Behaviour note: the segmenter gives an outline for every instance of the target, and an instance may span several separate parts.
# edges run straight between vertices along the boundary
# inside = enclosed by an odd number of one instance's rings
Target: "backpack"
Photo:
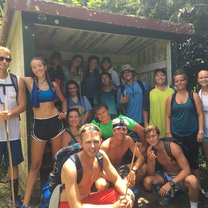
[[[60,191],[59,195],[63,189],[64,191],[65,185],[61,183],[61,171],[64,164],[69,158],[75,163],[77,171],[77,183],[79,184],[81,181],[83,175],[83,171],[81,163],[77,153],[82,150],[78,142],[74,144],[63,148],[57,152],[54,158],[54,163],[52,172],[49,175],[48,184],[45,184],[41,190],[41,197],[40,204],[39,208],[47,208],[49,204],[51,196],[53,192],[56,187],[61,185],[60,190]],[[103,165],[103,158],[102,153],[98,152],[96,156],[101,171],[102,171]]]
[[[171,151],[170,144],[172,142],[173,142],[180,146],[185,156],[186,150],[186,149],[183,144],[180,143],[180,142],[173,138],[169,138],[163,137],[165,138],[161,138],[162,143],[163,142],[165,150],[166,150],[166,152],[171,159],[171,161],[175,160],[175,158],[172,153]],[[153,149],[156,153],[156,149],[154,148]]]
[[[2,86],[3,87],[3,91],[5,91],[4,87],[10,86],[13,86],[15,90],[16,94],[16,100],[18,96],[18,81],[17,76],[12,73],[9,73],[11,80],[12,84],[0,84],[0,86]]]

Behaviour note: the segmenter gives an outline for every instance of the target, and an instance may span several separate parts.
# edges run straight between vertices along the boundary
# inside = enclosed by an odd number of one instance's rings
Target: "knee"
[[[190,175],[186,177],[185,180],[185,184],[188,188],[197,189],[199,186],[199,182],[197,178],[193,175]]]
[[[104,178],[99,178],[95,183],[96,188],[99,192],[100,191],[104,190],[108,188],[109,184]]]
[[[41,166],[41,162],[32,163],[34,162],[32,162],[30,167],[30,171],[34,172],[38,172],[39,171]]]
[[[152,182],[152,178],[149,176],[148,176],[144,178],[144,183],[143,183],[146,190],[151,190]]]

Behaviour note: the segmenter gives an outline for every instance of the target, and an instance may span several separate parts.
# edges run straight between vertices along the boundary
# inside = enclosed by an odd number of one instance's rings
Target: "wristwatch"
[[[173,186],[176,184],[171,180],[170,182],[169,180],[170,185]]]
[[[137,170],[134,166],[132,169],[132,171],[136,174],[137,174]]]
[[[204,135],[204,131],[198,131],[198,134]]]

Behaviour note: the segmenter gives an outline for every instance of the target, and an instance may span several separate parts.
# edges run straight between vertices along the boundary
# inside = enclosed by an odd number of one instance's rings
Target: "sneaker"
[[[23,203],[22,204],[21,198],[19,195],[15,200],[15,208],[21,208]],[[10,206],[12,207],[12,201],[10,198],[9,205]]]
[[[169,193],[165,196],[160,198],[159,203],[161,206],[166,206],[169,202],[171,198],[171,194]]]

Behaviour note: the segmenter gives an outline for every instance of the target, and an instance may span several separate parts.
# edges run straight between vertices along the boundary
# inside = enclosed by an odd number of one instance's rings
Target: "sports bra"
[[[40,103],[47,102],[52,102],[54,100],[53,96],[53,92],[50,88],[47,90],[42,90],[38,91],[38,99]]]

